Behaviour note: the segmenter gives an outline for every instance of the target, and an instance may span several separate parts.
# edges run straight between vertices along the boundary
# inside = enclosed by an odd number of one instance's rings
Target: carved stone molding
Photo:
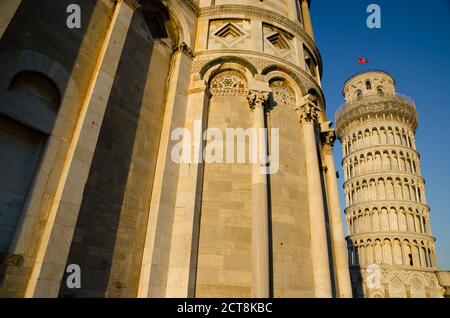
[[[250,108],[253,110],[256,108],[263,108],[264,110],[268,110],[267,104],[268,105],[269,100],[270,92],[259,91],[255,90],[250,90],[247,97],[249,104]]]
[[[193,12],[197,15],[200,13],[200,9],[197,2],[194,0],[182,0],[185,5]]]
[[[337,131],[339,138],[343,137],[349,131],[354,127],[361,126],[362,122],[369,121],[373,123],[378,120],[389,120],[402,122],[408,126],[414,131],[418,125],[418,115],[413,103],[398,96],[390,96],[388,97],[377,97],[367,98],[355,103],[345,105],[338,110],[335,117]]]
[[[222,59],[224,64],[228,58],[238,58],[246,61],[254,67],[255,67],[258,73],[260,73],[265,69],[271,66],[279,66],[289,71],[291,77],[298,80],[301,84],[306,92],[310,90],[315,90],[320,94],[322,102],[324,100],[322,90],[316,80],[309,75],[306,71],[291,63],[280,58],[263,53],[241,50],[222,50],[218,51],[196,52],[196,57],[193,62],[192,71],[194,77],[210,62],[216,59]]]

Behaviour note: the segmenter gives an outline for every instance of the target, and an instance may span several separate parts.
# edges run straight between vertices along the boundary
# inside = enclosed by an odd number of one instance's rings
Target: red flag
[[[357,60],[359,64],[369,64],[369,63],[368,59],[360,57],[357,59]]]

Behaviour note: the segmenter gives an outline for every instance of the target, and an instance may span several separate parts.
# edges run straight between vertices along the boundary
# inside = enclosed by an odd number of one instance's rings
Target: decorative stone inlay
[[[197,76],[200,78],[198,75],[208,63],[216,59],[223,59],[223,62],[227,62],[225,57],[243,59],[256,68],[256,70],[260,73],[268,67],[276,65],[284,69],[288,69],[291,76],[299,81],[304,88],[305,91],[313,90],[318,91],[323,101],[323,95],[322,90],[315,79],[310,76],[306,71],[287,61],[277,57],[263,53],[241,50],[225,49],[227,50],[214,51],[196,52],[196,57],[193,61],[192,72],[193,76]]]
[[[299,36],[304,43],[310,48],[319,66],[319,69],[322,69],[322,59],[319,51],[313,39],[310,37],[299,23],[289,19],[282,15],[273,11],[259,7],[244,5],[223,5],[221,6],[213,6],[202,8],[200,9],[199,18],[208,17],[219,16],[223,17],[224,15],[231,16],[241,16],[258,18],[263,21],[276,23],[286,28]]]
[[[287,85],[285,81],[279,80],[272,82],[270,86],[272,90],[273,98],[276,104],[275,106],[280,106],[287,107],[290,109],[294,110],[296,105],[296,99],[294,91]]]
[[[283,35],[279,33],[275,33],[266,38],[274,47],[280,50],[286,50],[290,49],[290,47],[287,41],[283,36]]]
[[[244,35],[244,33],[237,27],[233,24],[231,23],[227,23],[227,24],[217,31],[214,35],[221,38],[222,39],[229,44],[236,40],[238,38]]]
[[[377,293],[379,297],[408,297],[408,293],[410,293],[409,297],[432,297],[442,297],[445,290],[439,284],[435,272],[425,272],[414,270],[404,270],[382,269],[364,268],[358,269],[354,268],[352,271],[352,277],[354,278],[354,282],[363,286],[370,295],[367,296],[374,297]]]
[[[238,72],[232,71],[227,71],[222,73],[221,73],[215,77],[212,81],[210,85],[210,91],[213,96],[246,96],[248,91],[247,84],[245,80]]]

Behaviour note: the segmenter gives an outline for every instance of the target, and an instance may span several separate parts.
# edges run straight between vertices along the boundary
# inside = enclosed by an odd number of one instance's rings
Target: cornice
[[[183,2],[191,11],[195,13],[196,16],[198,16],[200,12],[200,8],[198,4],[195,0],[183,0]]]
[[[266,9],[258,7],[245,5],[222,5],[220,6],[213,6],[205,7],[200,9],[199,17],[201,18],[205,17],[222,16],[225,14],[238,16],[255,17],[268,22],[273,22],[283,26],[299,36],[312,52],[316,59],[319,66],[320,75],[322,75],[323,64],[320,52],[314,41],[301,26],[297,23],[276,12]]]
[[[437,240],[434,236],[427,234],[416,233],[412,232],[396,231],[392,232],[388,231],[381,231],[375,232],[367,232],[356,234],[351,234],[346,237],[347,240],[354,240],[369,239],[373,240],[378,238],[379,239],[392,238],[390,239],[400,238],[414,240],[427,240],[433,243]]]
[[[366,155],[369,152],[377,152],[390,151],[394,151],[394,150],[398,152],[402,151],[406,153],[408,152],[417,155],[417,157],[420,161],[420,154],[417,150],[410,147],[398,145],[373,145],[375,146],[370,146],[359,149],[354,151],[343,157],[342,161],[341,159],[341,164],[343,164],[354,157],[358,157],[362,154]]]
[[[405,200],[404,201],[400,200],[377,200],[375,201],[365,202],[354,204],[348,206],[343,210],[346,215],[348,211],[352,209],[367,209],[383,207],[387,207],[396,206],[405,208],[409,207],[418,206],[422,207],[428,210],[429,212],[430,208],[427,204],[415,201]]]
[[[418,115],[414,105],[409,101],[394,95],[395,96],[383,97],[376,97],[363,99],[355,103],[347,104],[340,108],[336,113],[335,117],[336,127],[339,139],[343,138],[352,127],[362,125],[361,121],[370,116],[371,121],[376,120],[376,115],[388,115],[403,116],[404,123],[408,124],[413,131],[415,131],[418,125]],[[388,119],[393,122],[400,120],[398,119]],[[352,122],[356,122],[357,123],[351,126]]]
[[[419,274],[430,275],[430,274],[435,275],[437,268],[436,266],[430,267],[412,266],[396,264],[377,264],[382,272],[386,275],[390,273],[401,273],[407,276],[411,276]],[[367,267],[371,264],[365,264],[361,265],[349,265],[352,272],[359,271],[366,275],[366,272],[373,273],[373,268]]]
[[[350,183],[365,181],[369,182],[369,180],[374,179],[376,180],[379,177],[389,178],[390,176],[393,180],[397,177],[399,177],[403,180],[404,177],[408,177],[411,179],[418,179],[424,183],[422,184],[425,184],[425,180],[423,176],[416,174],[406,172],[392,171],[384,171],[386,172],[365,173],[360,175],[356,177],[348,178],[350,179],[345,180],[343,185],[344,187]]]

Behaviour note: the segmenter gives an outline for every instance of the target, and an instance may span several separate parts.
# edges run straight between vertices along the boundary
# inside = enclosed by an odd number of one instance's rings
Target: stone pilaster
[[[310,95],[306,95],[296,109],[303,132],[306,162],[310,223],[312,260],[313,268],[315,297],[323,298],[332,297],[328,251],[325,216],[324,198],[322,189],[315,130],[317,123],[320,111],[316,104],[316,98]]]
[[[183,298],[195,296],[195,289],[197,265],[200,224],[200,217],[202,202],[204,163],[195,161],[191,163],[182,163],[180,164],[177,188],[177,193],[172,235],[168,273],[166,297],[178,297]],[[186,116],[184,127],[190,130],[194,135],[192,148],[199,150],[197,156],[200,158],[204,142],[202,136],[195,136],[196,125],[200,125],[203,132],[207,127],[207,121],[209,102],[211,95],[203,80],[199,80],[191,83],[186,111]]]
[[[252,225],[252,255],[253,277],[253,293],[255,298],[267,298],[270,296],[269,265],[269,241],[268,208],[268,195],[266,167],[267,165],[267,135],[261,136],[265,133],[265,115],[266,107],[269,97],[269,92],[250,90],[248,97],[249,105],[253,111],[253,128],[257,130],[257,140],[258,154],[256,163],[253,163],[252,178],[252,200],[253,204]]]
[[[302,0],[301,4],[302,10],[302,14],[305,31],[310,35],[310,37],[314,39],[314,34],[311,20],[309,6],[308,0]]]
[[[352,292],[347,254],[346,253],[346,245],[342,221],[336,173],[333,154],[333,148],[336,137],[335,130],[330,128],[331,122],[327,122],[326,129],[321,133],[322,145],[322,153],[324,156],[326,167],[326,182],[328,193],[329,216],[332,240],[333,255],[337,284],[337,296],[341,298],[348,298],[352,297]]]
[[[175,224],[176,197],[172,194],[177,192],[180,165],[171,159],[171,152],[175,143],[170,137],[173,130],[185,126],[186,106],[188,102],[189,77],[192,65],[192,50],[184,43],[176,47],[173,57],[171,75],[169,81],[168,92],[157,162],[155,178],[152,193],[141,269],[138,292],[138,297],[166,297],[167,287],[171,286],[170,293],[176,293],[172,297],[180,296],[187,297],[188,284],[186,280],[189,275],[189,267],[180,266],[182,269],[175,266],[169,271],[172,245],[172,237],[178,242],[180,224]],[[186,276],[179,280],[180,285],[174,285],[172,275],[179,270]],[[184,291],[179,294],[180,288],[177,293],[174,287],[182,287]],[[183,250],[183,258],[190,257]],[[184,260],[177,264],[184,265]],[[160,237],[168,238],[164,240]]]

